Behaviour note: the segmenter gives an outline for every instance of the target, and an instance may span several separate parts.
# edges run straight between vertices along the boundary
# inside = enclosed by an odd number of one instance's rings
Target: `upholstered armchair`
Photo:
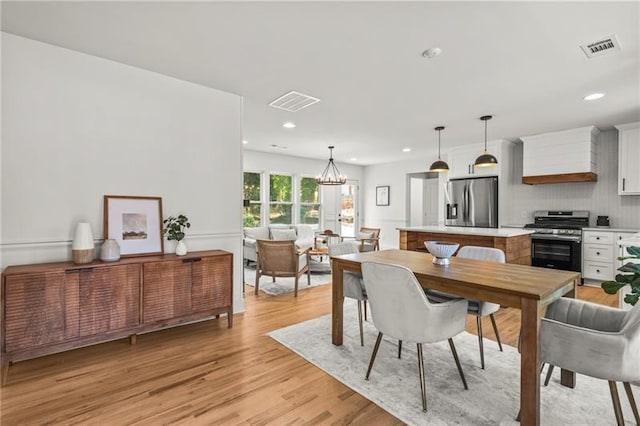
[[[624,423],[616,382],[622,382],[633,410],[636,423],[640,425],[640,418],[631,388],[630,383],[640,381],[640,303],[629,310],[617,309],[581,300],[561,298],[549,306],[540,326],[541,361],[545,363],[582,374],[608,381],[618,426]]]
[[[296,246],[300,251],[314,246],[315,238],[315,233],[310,225],[297,224],[299,225],[274,224],[269,226],[257,227],[250,227],[244,228],[243,249],[243,257],[247,264],[252,261],[257,262],[256,247],[256,240],[294,240]]]
[[[468,389],[466,380],[452,338],[465,330],[468,302],[464,298],[437,304],[430,303],[417,279],[411,270],[403,266],[383,264],[374,262],[362,262],[362,273],[371,311],[372,321],[379,331],[365,378],[368,381],[382,338],[384,334],[395,339],[417,343],[418,363],[422,396],[423,411],[427,411],[426,387],[423,358],[423,343],[431,343],[448,340],[464,388]],[[393,374],[392,370],[387,374]]]
[[[255,294],[258,295],[260,277],[264,275],[271,276],[274,282],[277,277],[295,277],[294,297],[297,297],[298,289],[298,282],[301,275],[307,274],[308,285],[310,285],[310,273],[308,252],[310,248],[302,250],[298,250],[293,240],[257,240],[257,257],[255,287]]]

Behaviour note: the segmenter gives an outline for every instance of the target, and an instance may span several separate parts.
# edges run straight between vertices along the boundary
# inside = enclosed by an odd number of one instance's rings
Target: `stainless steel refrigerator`
[[[445,189],[446,221],[446,226],[458,226],[492,228],[498,228],[498,177],[480,177],[482,178],[458,179],[450,180],[447,184]]]

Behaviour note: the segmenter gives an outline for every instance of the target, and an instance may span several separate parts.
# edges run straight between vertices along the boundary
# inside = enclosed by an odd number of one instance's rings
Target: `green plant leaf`
[[[625,272],[629,272],[633,273],[636,272],[640,272],[640,264],[632,263],[633,262],[628,262],[622,266],[617,269],[618,271]]]
[[[632,246],[631,246],[627,248],[628,253],[636,257],[636,258],[640,257],[640,247]]]
[[[614,281],[608,281],[601,284],[601,288],[608,294],[615,294],[623,287],[627,285],[626,283],[622,283]]]
[[[629,304],[633,306],[637,303],[640,298],[640,295],[638,294],[630,293],[632,294],[627,294],[624,299],[625,303]]]

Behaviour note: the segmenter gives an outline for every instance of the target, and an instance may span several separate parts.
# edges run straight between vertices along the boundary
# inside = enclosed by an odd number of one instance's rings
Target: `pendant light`
[[[430,172],[448,172],[449,168],[448,164],[444,161],[441,160],[441,150],[440,152],[441,144],[441,131],[446,128],[443,126],[437,126],[434,130],[438,131],[438,160],[432,163],[429,169]]]
[[[346,176],[341,175],[337,167],[334,162],[332,154],[332,150],[334,149],[334,146],[329,146],[330,152],[330,158],[328,163],[322,174],[316,177],[316,182],[320,185],[341,185],[345,184],[347,180]]]
[[[487,121],[493,118],[491,115],[481,116],[480,120],[484,121],[485,125],[485,138],[484,151],[476,160],[474,166],[477,167],[482,167],[497,166],[498,162],[495,156],[492,155],[487,152]]]

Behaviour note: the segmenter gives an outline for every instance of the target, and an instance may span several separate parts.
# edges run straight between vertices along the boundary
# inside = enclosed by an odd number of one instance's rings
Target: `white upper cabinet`
[[[618,191],[619,195],[640,195],[640,122],[614,126],[619,130],[618,143],[619,160],[618,177]]]
[[[450,169],[449,174],[449,179],[484,176],[498,176],[501,161],[499,149],[499,141],[491,141],[487,143],[487,151],[498,159],[498,166],[482,167],[474,167],[475,159],[483,153],[484,147],[484,143],[479,143],[452,148],[450,149],[448,158],[450,162],[449,165]]]
[[[523,183],[530,184],[595,181],[597,180],[596,169],[596,153],[595,144],[599,131],[594,125],[580,128],[531,136],[521,137],[523,143]]]

